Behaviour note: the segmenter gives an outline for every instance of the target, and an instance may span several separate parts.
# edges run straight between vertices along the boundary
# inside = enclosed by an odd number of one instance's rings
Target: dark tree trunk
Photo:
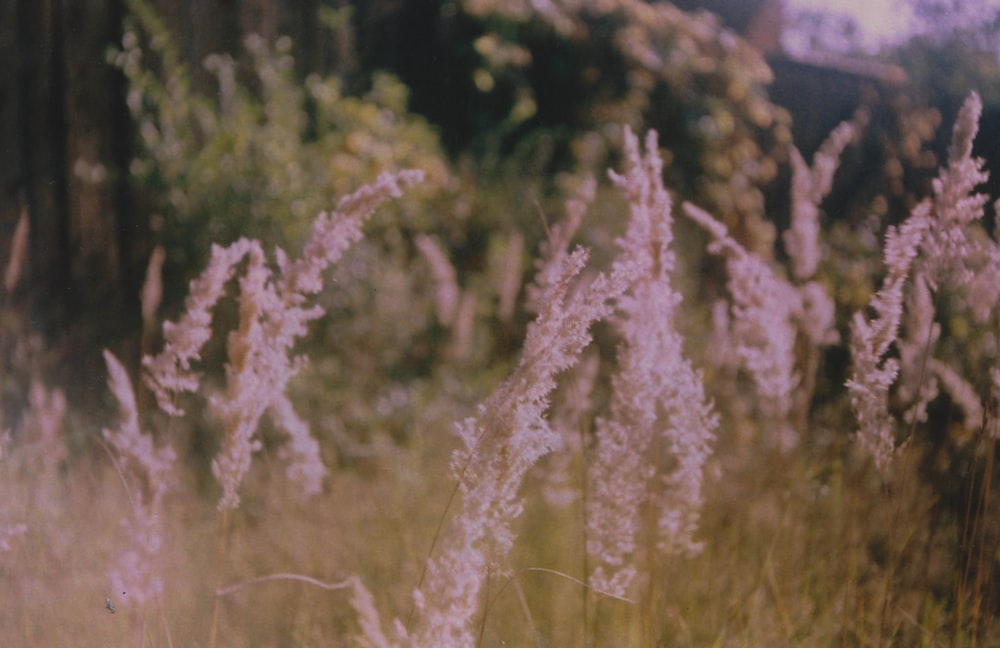
[[[0,75],[0,263],[6,263],[12,233],[22,208],[29,216],[31,231],[28,267],[18,291],[5,300],[5,307],[19,310],[19,319],[30,322],[28,330],[42,335],[44,347],[56,350],[58,358],[45,358],[69,366],[75,375],[39,376],[71,388],[77,397],[99,390],[103,384],[100,350],[112,340],[136,329],[139,317],[138,292],[147,234],[144,218],[131,209],[128,181],[131,129],[124,101],[125,91],[123,76],[106,62],[106,50],[120,40],[123,11],[122,0],[5,0],[0,3],[0,57],[8,64]],[[35,374],[46,368],[35,356],[22,371]]]

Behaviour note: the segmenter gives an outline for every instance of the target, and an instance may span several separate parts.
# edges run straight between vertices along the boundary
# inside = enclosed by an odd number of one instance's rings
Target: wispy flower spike
[[[609,277],[600,274],[591,284],[570,294],[570,285],[583,268],[588,254],[579,248],[570,255],[553,255],[559,271],[544,273],[552,279],[539,302],[541,311],[529,327],[519,368],[479,407],[479,413],[456,426],[464,446],[452,458],[462,497],[460,509],[446,528],[439,548],[429,562],[423,587],[414,594],[419,620],[413,634],[415,645],[448,648],[475,645],[472,623],[486,579],[495,564],[502,564],[514,541],[511,524],[521,513],[518,491],[525,474],[538,459],[552,449],[557,441],[544,416],[557,374],[573,365],[590,339],[589,328],[595,320],[606,317],[611,309],[609,301],[620,295],[633,278],[626,267],[616,271]]]
[[[840,154],[854,136],[855,129],[852,124],[845,122],[837,126],[826,139],[814,156],[812,166],[807,165],[797,148],[791,147],[791,156],[793,174],[791,198],[792,202],[791,226],[783,235],[786,251],[791,262],[793,276],[799,281],[809,280],[815,273],[821,258],[819,242],[820,227],[819,218],[819,205],[831,189],[834,175],[840,163]]]
[[[248,252],[252,244],[249,240],[241,239],[227,247],[213,246],[210,263],[199,277],[191,282],[188,296],[185,301],[185,312],[177,322],[165,322],[163,326],[164,348],[158,355],[144,357],[145,381],[156,397],[159,407],[165,412],[173,416],[182,416],[185,412],[175,403],[181,394],[198,391],[200,379],[192,369],[192,363],[200,358],[202,347],[211,337],[212,310],[223,294],[227,282],[232,278],[236,266]]]
[[[213,460],[212,469],[224,492],[219,504],[219,510],[234,509],[239,505],[238,489],[260,444],[255,436],[260,417],[277,402],[280,406],[289,381],[298,371],[304,361],[291,355],[295,341],[307,333],[307,324],[323,314],[321,306],[306,306],[307,298],[322,289],[322,273],[331,264],[339,260],[348,247],[362,237],[361,227],[381,204],[424,178],[421,171],[403,171],[393,175],[385,174],[377,181],[342,199],[333,213],[320,215],[314,223],[311,237],[299,259],[290,262],[282,253],[278,255],[279,277],[274,277],[257,242],[248,247],[249,264],[240,282],[240,324],[228,339],[227,394],[211,399],[212,408],[223,423],[225,436],[219,455]],[[306,464],[299,455],[295,461],[295,475],[306,476],[299,468],[308,467],[307,491],[315,492],[319,458]],[[301,426],[292,424],[293,453],[306,447],[301,438]],[[292,423],[292,418],[284,418],[279,423]],[[279,406],[277,414],[290,414]]]
[[[760,395],[764,397],[771,414],[780,419],[785,417],[792,405],[792,393],[800,381],[795,369],[795,345],[797,324],[803,317],[803,297],[795,287],[780,277],[761,259],[745,250],[728,232],[725,226],[703,210],[689,203],[683,203],[684,213],[710,234],[714,240],[708,246],[709,251],[726,257],[729,291],[732,297],[732,334],[741,363],[753,377]]]
[[[922,279],[916,283],[910,321],[917,339],[906,339],[899,342],[901,360],[906,371],[900,393],[912,402],[906,415],[909,420],[921,420],[927,402],[938,394],[938,380],[963,409],[970,424],[975,425],[982,415],[969,386],[947,365],[932,358],[926,363],[921,361],[936,339],[930,290],[966,284],[972,277],[971,259],[986,259],[981,275],[995,277],[996,244],[970,238],[969,225],[982,218],[986,197],[974,190],[989,177],[982,169],[983,161],[972,156],[972,147],[982,109],[981,98],[973,91],[963,104],[954,127],[948,164],[933,182],[934,196],[916,207],[910,217],[898,228],[889,228],[885,252],[885,264],[889,272],[880,290],[870,301],[876,316],[871,322],[856,312],[852,325],[851,351],[854,368],[847,385],[859,424],[859,443],[872,454],[879,469],[888,472],[895,448],[894,419],[888,408],[888,392],[900,371],[900,361],[885,356],[898,336],[904,305],[904,286],[907,276],[918,267]]]
[[[435,314],[439,323],[445,327],[453,326],[459,303],[459,290],[456,271],[444,251],[434,238],[421,234],[415,237],[414,242],[429,266],[434,283],[434,294]]]
[[[588,480],[591,490],[588,509],[588,552],[600,563],[590,579],[593,586],[606,593],[622,596],[637,570],[630,560],[641,524],[640,508],[648,502],[657,509],[660,546],[668,552],[693,553],[701,549],[695,538],[702,500],[702,465],[710,452],[717,420],[705,396],[700,377],[683,354],[683,339],[674,326],[675,312],[682,296],[670,284],[674,266],[671,202],[662,182],[662,167],[655,130],[648,133],[643,156],[636,136],[627,128],[625,134],[626,174],[610,173],[613,181],[627,197],[631,214],[625,237],[619,241],[621,255],[618,264],[631,267],[637,275],[626,294],[618,300],[616,321],[623,340],[617,356],[619,369],[612,381],[611,416],[597,421],[597,446]],[[652,480],[658,470],[649,459],[651,445],[659,441],[676,461],[676,468],[662,480]]]
[[[978,94],[973,91],[963,104],[954,127],[952,140],[949,149],[949,163],[933,182],[933,196],[932,203],[933,219],[922,246],[924,252],[920,264],[932,289],[936,291],[939,287],[954,288],[967,284],[974,273],[968,262],[979,253],[982,244],[969,236],[968,225],[983,218],[987,195],[975,192],[975,188],[987,180],[989,175],[983,170],[983,160],[972,156],[972,148],[982,110],[982,104]]]
[[[260,443],[254,438],[260,418],[269,408],[292,437],[293,474],[304,482],[307,492],[316,492],[321,464],[301,455],[319,449],[303,437],[304,424],[295,417],[284,395],[289,380],[299,369],[303,361],[291,355],[295,341],[307,332],[307,323],[323,315],[322,307],[306,305],[307,298],[322,289],[322,272],[341,257],[348,247],[362,237],[361,226],[382,203],[422,180],[422,171],[403,171],[396,174],[383,174],[377,181],[340,200],[335,212],[319,214],[313,225],[312,235],[299,258],[291,262],[279,249],[277,255],[278,275],[273,272],[258,241],[242,239],[227,247],[214,247],[209,267],[191,285],[185,312],[178,322],[164,324],[165,347],[159,355],[143,358],[147,381],[163,411],[176,416],[184,413],[175,402],[182,393],[198,391],[199,379],[191,365],[200,358],[202,348],[211,336],[212,311],[240,263],[247,257],[249,261],[240,282],[239,303],[240,323],[228,337],[227,391],[209,400],[225,431],[221,449],[212,463],[212,472],[224,489],[219,510],[232,509],[239,505],[238,489]]]
[[[884,357],[897,337],[903,311],[904,285],[924,235],[929,226],[930,203],[924,201],[898,228],[890,227],[887,234],[884,256],[888,273],[879,292],[873,297],[870,305],[877,315],[872,321],[867,320],[861,312],[856,313],[852,321],[850,347],[852,359],[851,377],[847,382],[852,405],[859,424],[858,441],[873,457],[880,471],[887,472],[895,449],[894,432],[894,421],[888,409],[888,392],[898,373],[899,364],[896,359]]]
[[[122,521],[129,539],[129,546],[121,554],[110,575],[111,584],[116,591],[128,591],[132,600],[141,603],[152,600],[163,592],[162,575],[158,569],[161,540],[161,501],[168,487],[175,458],[174,450],[169,445],[158,449],[151,435],[142,433],[139,422],[134,392],[126,370],[111,352],[105,351],[104,356],[109,375],[108,386],[118,401],[121,420],[117,430],[103,429],[104,438],[121,463],[123,475],[133,487],[130,491],[131,513]]]

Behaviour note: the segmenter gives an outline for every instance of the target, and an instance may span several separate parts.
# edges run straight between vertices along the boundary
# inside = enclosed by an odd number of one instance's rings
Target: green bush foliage
[[[269,44],[256,35],[246,38],[246,66],[226,54],[211,55],[202,63],[215,80],[211,89],[197,90],[187,65],[180,58],[172,36],[150,6],[133,1],[121,49],[110,54],[111,60],[124,72],[129,82],[128,104],[136,124],[140,150],[129,171],[148,193],[154,210],[162,220],[157,233],[168,247],[168,261],[182,268],[205,260],[210,242],[231,241],[244,234],[287,247],[301,244],[314,215],[330,207],[336,197],[376,178],[380,172],[403,168],[423,168],[430,176],[429,193],[447,185],[449,172],[435,133],[424,120],[407,111],[407,89],[389,73],[374,73],[370,89],[361,96],[347,96],[338,77],[310,74],[303,83],[296,75],[288,37]]]

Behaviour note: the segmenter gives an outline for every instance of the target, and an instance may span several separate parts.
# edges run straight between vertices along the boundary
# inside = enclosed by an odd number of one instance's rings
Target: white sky
[[[793,10],[797,7],[834,13],[845,14],[855,19],[862,32],[862,39],[868,45],[875,45],[880,41],[895,40],[908,33],[911,28],[912,13],[908,2],[901,0],[786,0],[786,6]]]
[[[861,40],[866,48],[874,50],[881,43],[900,41],[912,32],[914,27],[911,3],[907,0],[785,0],[787,12],[792,13],[798,8],[848,15],[855,20],[861,32]],[[972,0],[968,5],[981,8],[984,14],[988,14],[987,8],[996,9],[1000,4],[1000,0]]]

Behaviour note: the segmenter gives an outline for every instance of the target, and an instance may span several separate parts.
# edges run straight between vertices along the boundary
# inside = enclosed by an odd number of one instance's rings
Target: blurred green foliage
[[[789,113],[769,101],[766,88],[773,78],[761,55],[707,12],[686,13],[667,3],[648,4],[640,1],[563,3],[544,9],[522,2],[464,1],[452,21],[479,20],[479,32],[472,31],[476,64],[468,71],[479,94],[492,99],[491,109],[500,117],[473,142],[496,155],[533,143],[550,160],[546,170],[551,174],[568,170],[601,176],[616,160],[621,126],[627,124],[635,130],[658,129],[666,163],[666,180],[671,189],[710,208],[758,252],[768,249],[774,234],[764,223],[761,187],[774,180],[791,138]]]
[[[310,74],[303,82],[295,74],[290,38],[282,37],[272,44],[255,35],[246,38],[247,70],[226,53],[207,56],[203,65],[215,78],[214,95],[195,91],[188,66],[181,60],[172,35],[151,8],[138,0],[131,2],[122,49],[111,54],[112,61],[125,73],[129,85],[128,104],[136,123],[140,150],[129,171],[150,196],[162,222],[153,226],[168,252],[168,269],[200,267],[212,242],[226,243],[244,235],[282,246],[298,246],[317,213],[333,208],[339,198],[384,172],[419,167],[429,174],[423,195],[439,190],[449,178],[435,131],[423,119],[407,111],[407,90],[392,74],[374,73],[369,91],[360,96],[347,96],[338,77]]]

